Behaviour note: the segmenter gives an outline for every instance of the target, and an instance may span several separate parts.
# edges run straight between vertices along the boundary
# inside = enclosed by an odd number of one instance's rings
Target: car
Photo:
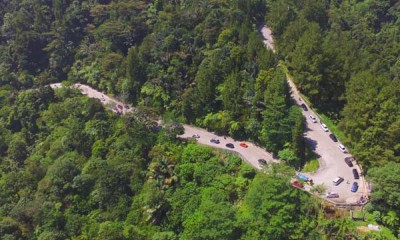
[[[123,106],[118,104],[117,106],[121,111],[123,108]]]
[[[338,145],[338,146],[341,152],[346,153],[347,151],[345,147],[341,144]]]
[[[346,157],[344,160],[346,164],[350,167],[353,167],[353,163],[352,162],[353,158],[351,157]]]
[[[258,159],[258,162],[261,164],[267,164],[267,161],[264,159]]]
[[[311,120],[313,123],[317,123],[317,121],[316,117],[315,117],[312,115],[309,116]]]
[[[337,177],[337,178],[333,180],[333,184],[336,186],[337,186],[344,181],[344,178],[340,177]]]
[[[329,130],[327,126],[323,123],[321,123],[321,129],[322,127],[323,131],[328,132]]]
[[[330,137],[332,141],[337,142],[338,142],[338,141],[335,135],[333,134],[329,134],[329,138]]]
[[[194,134],[193,133],[192,138],[200,138],[200,135],[198,134]]]
[[[303,184],[296,180],[295,180],[293,181],[292,182],[292,186],[296,187],[297,188],[302,188],[305,186]]]
[[[304,111],[308,111],[308,108],[307,107],[304,103],[300,105],[303,109]]]
[[[231,143],[227,143],[226,146],[226,147],[231,148],[233,149],[234,147],[235,146]]]
[[[340,195],[336,192],[328,192],[327,194],[326,192],[326,197],[329,198],[338,198],[339,196]]]
[[[357,170],[355,169],[352,170],[354,178],[355,179],[359,179],[359,174]]]
[[[246,148],[248,148],[248,145],[247,144],[242,142],[241,144],[240,142],[240,146]]]
[[[220,140],[215,138],[213,138],[209,141],[216,144],[219,144],[220,142]]]
[[[357,182],[353,182],[351,189],[351,192],[357,192],[358,188],[359,187]]]
[[[125,105],[124,108],[126,109],[130,109],[129,105]]]

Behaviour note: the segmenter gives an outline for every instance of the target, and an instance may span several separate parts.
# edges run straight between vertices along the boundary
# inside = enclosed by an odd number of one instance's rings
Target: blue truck
[[[310,178],[303,174],[299,172],[300,173],[296,173],[296,174],[298,178],[303,180],[307,182]]]
[[[308,184],[312,186],[314,185],[313,180],[305,175],[299,172],[295,174],[297,175],[296,176],[300,179],[303,180]]]

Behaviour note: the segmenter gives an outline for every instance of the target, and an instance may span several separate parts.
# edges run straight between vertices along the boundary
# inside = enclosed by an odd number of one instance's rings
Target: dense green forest
[[[321,1],[297,1],[283,0],[274,2],[267,17],[275,37],[279,54],[284,57],[293,74],[298,87],[308,96],[315,107],[328,114],[347,134],[346,144],[352,146],[354,155],[361,161],[366,168],[384,165],[389,162],[400,162],[400,19],[400,2],[395,0],[341,1],[330,1],[329,5]]]
[[[400,5],[397,1],[243,0],[139,1],[129,0],[2,0],[0,6],[0,236],[4,239],[263,239],[386,238],[382,233],[358,233],[353,222],[338,212],[332,214],[314,197],[292,188],[289,181],[293,173],[292,167],[302,167],[309,151],[303,140],[304,120],[300,110],[291,102],[285,72],[279,65],[285,64],[299,87],[317,109],[331,117],[346,134],[344,141],[367,170],[367,175],[374,183],[372,201],[366,208],[378,223],[388,226],[395,235],[399,234],[400,198],[400,106],[399,66],[400,38]],[[249,139],[265,147],[287,163],[280,166],[271,165],[264,173],[257,172],[235,156],[175,139],[177,129],[166,127],[160,131],[153,126],[159,114],[166,119],[193,124],[240,139]],[[46,86],[50,83],[62,81],[66,83],[85,83],[138,107],[134,114],[118,117],[105,110],[99,101],[83,97],[77,91],[64,89],[55,91]],[[277,50],[276,54],[264,47],[256,26],[266,20],[273,31]]]
[[[400,10],[400,2],[395,0],[335,1],[300,1],[284,0],[271,2],[266,19],[273,32],[278,53],[290,70],[299,89],[308,96],[312,104],[331,118],[345,134],[345,139],[340,139],[351,148],[353,154],[367,171],[367,178],[373,182],[372,204],[377,215],[385,214],[386,222],[395,232],[399,233],[400,201],[400,147]]]

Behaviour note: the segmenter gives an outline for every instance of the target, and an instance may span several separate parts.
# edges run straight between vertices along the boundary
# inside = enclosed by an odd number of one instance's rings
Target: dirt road
[[[70,87],[80,90],[81,93],[91,98],[95,98],[101,101],[106,107],[107,108],[116,113],[125,114],[132,111],[132,106],[124,103],[120,101],[94,89],[89,86],[76,83],[78,84],[74,84]],[[54,83],[56,84],[51,84],[50,87],[54,89],[63,87],[61,83]]]
[[[270,49],[274,52],[275,52],[273,39],[272,34],[272,33],[271,29],[268,28],[264,22],[263,24],[259,25],[258,30],[260,32],[263,39],[263,42],[266,47]]]

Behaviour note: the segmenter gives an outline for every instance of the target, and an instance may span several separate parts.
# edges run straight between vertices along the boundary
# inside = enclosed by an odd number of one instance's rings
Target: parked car
[[[349,167],[353,167],[353,163],[352,162],[353,158],[351,157],[346,157],[344,160]]]
[[[117,105],[118,109],[122,110],[123,108],[123,106],[119,104]]]
[[[292,186],[296,187],[297,188],[303,188],[304,187],[303,184],[296,180],[295,180],[293,181],[292,182]]]
[[[215,138],[213,138],[209,141],[216,144],[219,144],[220,142],[220,140]]]
[[[338,142],[338,141],[335,135],[331,133],[330,135],[329,133],[329,137],[330,137],[332,141],[337,142]]]
[[[329,130],[327,126],[323,123],[321,123],[321,129],[322,127],[323,131],[328,132]]]
[[[327,194],[326,192],[326,197],[329,198],[338,198],[339,196],[340,195],[336,192],[328,192]]]
[[[192,138],[200,138],[200,135],[198,134],[194,134],[193,133]]]
[[[234,147],[235,146],[231,143],[227,143],[226,146],[226,147],[231,148],[233,149]]]
[[[267,164],[267,161],[264,159],[258,159],[258,162],[261,164]]]
[[[307,176],[299,172],[300,173],[296,173],[296,176],[300,179],[305,180],[303,181],[308,181],[310,178]]]
[[[304,111],[308,111],[308,110],[307,106],[303,103],[302,105],[301,103],[301,107],[302,107]]]
[[[359,179],[359,174],[357,170],[355,169],[352,170],[354,178],[355,179]]]
[[[130,109],[129,105],[125,105],[125,107],[124,105],[125,109]]]
[[[351,189],[351,192],[357,192],[358,188],[359,187],[357,182],[353,182]]]
[[[248,148],[248,145],[247,144],[242,142],[241,144],[240,142],[240,146],[246,148]]]
[[[345,147],[341,144],[338,145],[340,146],[338,146],[341,152],[346,153],[347,151]]]
[[[333,180],[333,184],[336,186],[337,186],[344,181],[344,178],[340,177],[337,177],[337,178]]]
[[[311,120],[313,123],[317,123],[317,121],[316,117],[315,117],[312,115],[309,116]]]

